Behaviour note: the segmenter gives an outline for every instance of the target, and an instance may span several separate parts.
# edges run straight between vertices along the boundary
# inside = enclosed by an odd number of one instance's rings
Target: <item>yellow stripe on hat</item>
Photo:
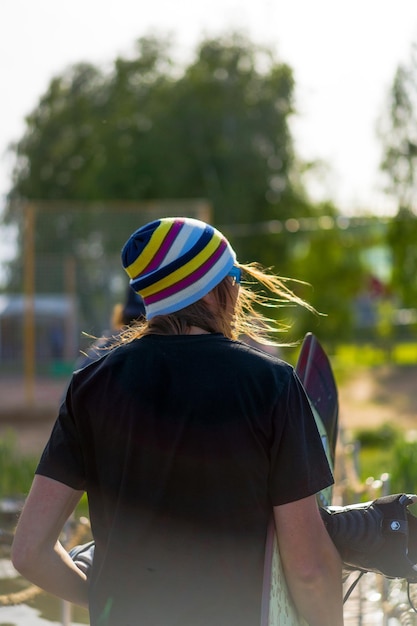
[[[125,270],[131,278],[134,278],[140,274],[150,263],[155,255],[159,250],[162,243],[169,231],[173,227],[173,222],[162,222],[156,229],[143,250],[138,257],[132,264],[125,268]]]
[[[160,280],[146,288],[140,290],[140,295],[145,298],[174,285],[191,274],[205,263],[219,247],[223,240],[215,233],[209,243],[193,258],[184,265]]]

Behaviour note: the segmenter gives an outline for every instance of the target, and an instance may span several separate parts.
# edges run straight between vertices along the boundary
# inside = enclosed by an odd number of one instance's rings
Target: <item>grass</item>
[[[400,365],[412,365],[417,364],[417,344],[413,343],[399,343],[394,346],[392,353],[392,357],[394,362]]]
[[[336,347],[334,353],[331,358],[336,369],[343,369],[351,367],[373,367],[383,365],[388,363],[394,365],[417,365],[417,343],[413,342],[396,342],[392,344],[387,343],[379,345],[373,342],[366,343],[361,343],[341,344]]]
[[[15,434],[10,430],[0,441],[0,493],[2,498],[11,497],[21,497],[26,495],[30,487],[37,464],[38,459],[34,457],[20,455],[17,453],[16,438]]]
[[[394,462],[392,449],[371,447],[372,448],[367,447],[365,448],[361,448],[359,455],[360,461],[360,467],[359,469],[361,482],[365,482],[371,477],[377,479],[383,474],[388,472],[390,474],[390,468],[392,468]]]
[[[4,437],[0,440],[0,498],[21,500],[25,498],[29,491],[39,459],[33,456],[24,455],[17,453],[16,436],[13,431],[8,431]],[[87,516],[88,512],[88,503],[85,493],[75,511],[75,517]]]
[[[417,444],[414,432],[410,437],[410,433],[396,443],[393,450],[393,463],[391,473],[391,481],[392,487],[396,492],[417,493]]]
[[[362,429],[354,432],[354,439],[360,444],[359,459],[359,478],[363,483],[370,477],[379,478],[385,473],[389,473],[389,487],[390,493],[417,493],[417,443],[415,433],[405,432],[391,424],[385,424],[373,429]]]
[[[403,437],[402,431],[390,423],[386,423],[376,428],[364,428],[354,431],[353,436],[354,440],[359,443],[359,478],[364,483],[369,477],[378,478],[383,474],[387,472],[391,474],[391,470],[394,464],[394,451],[397,444]]]
[[[370,477],[378,478],[383,474],[388,472],[390,476],[390,492],[417,492],[417,442],[406,441],[410,434],[400,427],[389,423],[373,428],[359,429],[352,433],[354,439],[360,443],[359,460],[359,480],[364,481]],[[348,379],[351,371],[355,371],[388,365],[401,368],[406,367],[417,366],[417,342],[404,341],[390,344],[386,343],[379,345],[375,343],[349,344],[343,344],[338,346],[331,357],[331,361],[334,368],[335,376],[339,386]]]

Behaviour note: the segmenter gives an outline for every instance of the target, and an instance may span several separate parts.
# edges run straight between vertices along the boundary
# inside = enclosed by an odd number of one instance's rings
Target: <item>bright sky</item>
[[[51,0],[0,0],[0,74],[2,91],[0,125],[0,195],[4,196],[10,185],[11,159],[5,155],[7,144],[23,136],[24,118],[36,105],[53,75],[60,74],[67,66],[80,61],[111,63],[118,54],[128,54],[135,39],[146,34],[173,34],[177,43],[174,49],[179,56],[185,56],[204,35],[215,35],[234,30],[242,31],[255,41],[265,43],[274,48],[279,59],[288,63],[295,71],[298,117],[293,126],[296,148],[302,158],[323,160],[328,165],[324,179],[310,187],[313,197],[329,196],[346,212],[364,209],[382,211],[388,209],[379,188],[378,166],[381,150],[375,132],[375,126],[399,63],[408,61],[411,43],[417,40],[417,2],[413,0],[233,0],[154,0],[145,3],[138,0],[72,0],[68,3]]]

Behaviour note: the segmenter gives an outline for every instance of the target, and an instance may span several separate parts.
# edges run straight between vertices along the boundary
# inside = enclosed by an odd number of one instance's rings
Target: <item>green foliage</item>
[[[417,364],[417,343],[412,341],[402,342],[394,341],[387,346],[379,344],[376,341],[367,343],[344,343],[335,346],[333,357],[333,363],[336,370],[342,372],[348,372],[353,367],[376,367],[388,364],[395,364],[401,366],[411,366]]]
[[[37,463],[37,459],[20,455],[17,451],[16,446],[16,437],[13,431],[9,431],[6,435],[0,439],[0,491],[1,497],[24,496],[28,493]]]
[[[417,140],[415,121],[417,112],[415,106],[417,91],[417,60],[414,45],[408,65],[404,63],[398,67],[388,97],[386,114],[380,120],[379,132],[384,150],[381,166],[382,171],[387,175],[388,189],[398,200],[399,207],[411,207],[416,190]]]
[[[360,445],[360,476],[363,481],[371,476],[376,478],[385,473],[389,473],[389,487],[391,493],[417,493],[417,449],[415,432],[404,432],[396,426],[390,423],[386,423],[376,428],[366,428],[355,431],[354,438]]]
[[[412,437],[407,436],[397,441],[393,451],[393,462],[390,473],[391,475],[391,492],[417,493],[417,444],[414,432]]]
[[[310,329],[319,337],[334,345],[352,336],[354,318],[352,303],[364,279],[365,271],[359,252],[363,241],[350,232],[333,227],[338,212],[330,203],[322,207],[323,213],[330,222],[329,227],[297,233],[291,264],[293,275],[300,277],[311,286],[300,289],[300,295],[309,301],[320,312],[326,316],[313,319],[305,312],[300,322],[302,335]]]
[[[417,192],[417,45],[413,44],[409,60],[398,67],[387,100],[386,110],[381,118],[379,130],[383,154],[381,162],[381,169],[386,176],[387,190],[397,202],[398,212],[395,220],[391,221],[388,237],[388,243],[392,252],[392,263],[393,271],[391,285],[393,293],[397,294],[403,306],[415,307],[417,292],[416,264],[417,258],[415,242],[417,234],[417,218],[415,212]]]
[[[30,489],[39,459],[37,456],[25,455],[18,452],[16,434],[13,430],[9,430],[0,440],[0,498],[15,497],[26,497]],[[76,509],[76,517],[88,515],[88,502],[86,494],[83,495]]]
[[[417,240],[417,216],[409,209],[403,208],[399,210],[396,220],[392,220],[388,235],[388,242],[392,250],[393,260],[392,285],[395,290],[399,295],[404,307],[415,308],[417,293],[417,247],[415,244]],[[416,122],[417,120],[417,110],[416,112]]]
[[[117,265],[120,247],[130,232],[119,202],[206,198],[213,209],[212,222],[229,236],[241,262],[257,260],[282,275],[309,282],[313,289],[298,285],[295,290],[329,317],[325,318],[290,309],[287,314],[278,309],[275,315],[296,320],[290,341],[311,330],[332,341],[351,336],[353,319],[351,303],[361,284],[363,270],[358,250],[363,240],[334,227],[338,211],[331,204],[315,205],[308,199],[301,181],[306,165],[297,160],[289,125],[294,109],[294,79],[291,67],[278,61],[270,49],[256,45],[240,34],[202,40],[188,64],[182,67],[172,62],[170,42],[150,37],[140,38],[130,58],[117,58],[108,73],[86,62],[75,65],[53,79],[34,110],[27,116],[25,135],[14,145],[15,169],[4,221],[19,226],[19,252],[10,273],[9,289],[21,290],[24,224],[22,215],[16,208],[20,199],[49,201],[49,205],[36,213],[37,292],[62,292],[63,272],[57,269],[56,257],[75,259],[77,291],[83,320],[91,321],[82,329],[99,333],[97,309],[107,310],[105,293],[114,276],[107,263]],[[105,212],[102,203],[114,202],[114,212]],[[329,228],[322,223],[324,216],[333,223]],[[59,211],[54,201],[67,202]],[[281,226],[289,220],[294,228],[286,229]],[[317,226],[302,226],[310,218]],[[70,210],[71,203],[77,202],[78,210]]]
[[[270,51],[261,49],[242,37],[235,35],[228,38],[202,41],[194,58],[186,68],[175,67],[169,62],[168,45],[162,40],[143,38],[138,41],[135,58],[129,59],[117,58],[111,73],[107,74],[88,64],[79,64],[53,80],[38,106],[27,119],[27,131],[15,148],[17,159],[11,195],[25,198],[78,200],[82,201],[204,197],[210,200],[214,208],[214,222],[230,223],[271,217],[277,213],[291,214],[291,209],[281,203],[297,196],[290,178],[294,159],[287,118],[293,113],[293,77],[289,66],[277,63]]]
[[[359,445],[359,468],[360,481],[366,482],[370,477],[377,479],[386,473],[391,474],[394,461],[394,450],[397,443],[403,439],[403,433],[399,428],[391,423],[387,422],[375,428],[367,427],[355,430],[353,434],[353,438]]]
[[[369,481],[370,478],[378,480],[383,474],[387,474],[392,466],[393,462],[393,446],[386,447],[372,446],[370,447],[365,447],[360,450],[360,468],[359,466],[360,480],[363,482]],[[364,500],[368,499],[366,495]]]
[[[378,447],[383,448],[387,448],[394,445],[401,437],[401,431],[394,425],[390,423],[385,423],[376,428],[368,428],[358,429],[354,434],[354,439],[360,443],[361,448],[374,448]]]

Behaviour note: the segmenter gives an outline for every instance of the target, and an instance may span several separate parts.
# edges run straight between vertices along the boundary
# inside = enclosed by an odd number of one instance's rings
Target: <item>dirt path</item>
[[[19,378],[1,377],[0,382],[0,435],[1,439],[10,434],[16,441],[18,451],[24,454],[39,456],[50,434],[67,381],[62,379],[37,379],[33,389],[27,389]]]
[[[392,422],[405,429],[417,429],[417,367],[395,367],[385,366],[383,367],[360,371],[355,376],[351,376],[347,382],[339,386],[340,420],[345,429],[372,428],[387,422]]]

